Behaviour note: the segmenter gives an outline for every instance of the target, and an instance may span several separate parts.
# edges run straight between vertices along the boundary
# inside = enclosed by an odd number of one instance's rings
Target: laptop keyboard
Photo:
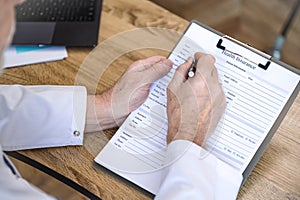
[[[16,6],[16,15],[17,21],[27,21],[31,22],[42,21],[54,22],[59,21],[76,21],[80,22],[89,21],[94,21],[95,17],[95,12],[96,0],[26,0],[23,4]]]

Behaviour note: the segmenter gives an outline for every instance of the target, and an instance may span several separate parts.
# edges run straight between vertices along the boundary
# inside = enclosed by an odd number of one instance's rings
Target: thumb
[[[171,69],[173,64],[171,60],[167,59],[164,59],[154,64],[142,73],[148,73],[147,80],[152,83],[153,82],[166,75]]]

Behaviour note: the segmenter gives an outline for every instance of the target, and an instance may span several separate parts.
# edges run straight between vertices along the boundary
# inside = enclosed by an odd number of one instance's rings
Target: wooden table
[[[68,58],[62,61],[39,64],[5,70],[4,74],[0,78],[0,84],[16,84],[31,85],[42,84],[65,85],[86,85],[90,94],[102,92],[112,85],[121,75],[128,65],[135,60],[158,54],[166,56],[179,36],[175,31],[181,33],[189,23],[179,17],[148,1],[142,0],[105,0],[104,3],[99,36],[100,42],[109,39],[111,47],[103,45],[93,51],[88,48],[68,48]],[[152,199],[151,195],[122,179],[101,168],[92,161],[105,145],[117,129],[101,132],[85,134],[84,146],[29,150],[17,152],[13,155],[43,170],[75,188],[92,199]],[[300,175],[299,171],[300,163],[300,95],[298,95],[294,103],[258,164],[239,193],[238,199],[300,199]],[[162,40],[163,49],[155,49],[147,39],[148,36],[151,40],[151,33],[159,33],[147,29],[148,34],[143,43],[137,38],[125,38],[135,32],[137,27],[157,27],[170,29],[174,31],[162,31],[159,36]],[[95,76],[92,70],[103,69],[103,74],[100,78],[98,72]],[[135,42],[143,48],[131,47]],[[123,45],[114,41],[120,42],[127,41]],[[116,56],[121,55],[112,59],[111,53]],[[135,30],[132,32],[123,33],[129,30]],[[129,48],[123,52],[122,48]],[[122,34],[115,37],[118,32]]]

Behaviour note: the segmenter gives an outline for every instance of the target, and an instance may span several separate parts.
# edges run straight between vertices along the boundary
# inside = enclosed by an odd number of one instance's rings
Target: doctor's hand
[[[214,65],[215,59],[210,55],[202,53],[195,53],[195,59],[199,61],[197,63],[195,76],[191,78],[187,78],[188,71],[192,63],[193,59],[189,58],[187,62],[178,67],[171,82],[170,83],[167,90],[167,104],[168,126],[167,142],[169,143],[174,140],[180,139],[185,140],[189,140],[203,147],[206,140],[215,128],[223,113],[226,105],[225,96],[218,81],[218,76],[216,67]]]
[[[137,61],[130,65],[114,86],[107,91],[100,95],[92,96],[88,96],[88,104],[94,105],[93,109],[88,105],[87,114],[87,122],[86,131],[89,132],[94,131],[100,128],[102,130],[120,125],[126,118],[128,114],[140,106],[147,98],[151,84],[168,73],[172,67],[172,62],[164,57],[160,56],[154,56],[149,58]],[[99,128],[96,128],[97,124]]]

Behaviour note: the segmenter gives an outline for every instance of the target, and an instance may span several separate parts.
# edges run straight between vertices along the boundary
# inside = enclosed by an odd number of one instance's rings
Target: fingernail
[[[162,63],[168,65],[168,66],[172,66],[173,64],[174,63],[170,60],[169,59],[165,59],[165,61],[164,59]]]

